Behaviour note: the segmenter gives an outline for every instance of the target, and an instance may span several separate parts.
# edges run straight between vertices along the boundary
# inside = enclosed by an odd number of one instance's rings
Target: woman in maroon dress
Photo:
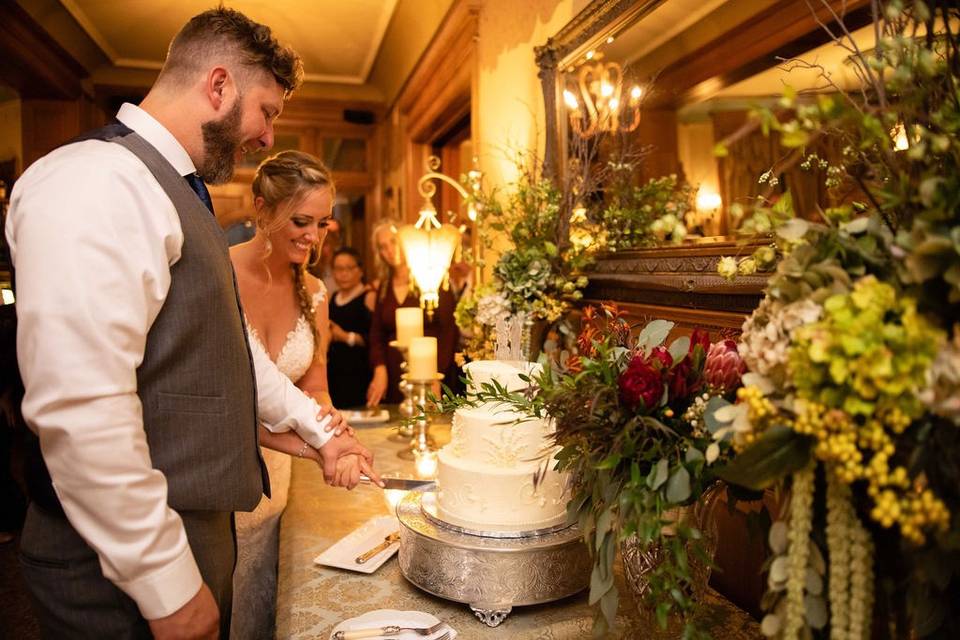
[[[377,294],[370,332],[370,363],[373,370],[373,377],[367,392],[367,405],[376,407],[381,401],[393,404],[398,403],[403,399],[399,389],[402,358],[398,350],[389,346],[389,342],[396,339],[396,327],[395,314],[398,307],[419,307],[419,292],[414,288],[406,262],[397,240],[396,223],[389,221],[383,221],[375,227],[372,236],[373,247],[381,266],[381,276],[376,290]],[[450,290],[440,290],[438,305],[431,320],[424,313],[424,335],[436,337],[438,342],[438,357],[437,370],[445,375],[448,382],[457,375],[454,352],[458,343],[458,331],[454,319],[455,300]]]

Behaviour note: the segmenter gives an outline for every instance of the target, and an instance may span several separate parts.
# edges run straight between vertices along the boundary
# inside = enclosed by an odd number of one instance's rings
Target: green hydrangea
[[[832,296],[825,301],[823,315],[820,321],[798,329],[788,355],[790,373],[800,397],[844,410],[852,415],[870,416],[897,408],[911,418],[919,416],[923,409],[917,395],[926,385],[926,373],[945,339],[943,332],[932,325],[917,312],[915,299],[898,295],[894,287],[870,275],[855,282],[851,292]]]

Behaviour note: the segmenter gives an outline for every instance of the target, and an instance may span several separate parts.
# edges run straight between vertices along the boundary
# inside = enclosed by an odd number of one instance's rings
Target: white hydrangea
[[[939,351],[936,358],[927,372],[927,387],[920,394],[921,401],[933,412],[952,421],[960,427],[960,329],[954,329],[954,336],[952,341],[944,348]]]
[[[751,371],[758,373],[771,379],[780,388],[786,381],[786,371],[787,355],[793,333],[797,328],[817,321],[821,317],[823,308],[809,298],[785,305],[769,297],[764,299],[755,311],[744,323],[738,350]]]
[[[476,321],[482,325],[491,326],[495,326],[498,318],[505,316],[510,314],[510,303],[506,296],[500,292],[496,292],[480,297],[477,302]]]

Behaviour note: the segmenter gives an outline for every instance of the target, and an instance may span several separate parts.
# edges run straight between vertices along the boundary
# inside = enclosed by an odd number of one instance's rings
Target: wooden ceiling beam
[[[84,67],[71,56],[25,11],[14,2],[0,2],[0,59],[4,60],[0,68],[0,80],[17,90],[23,99],[77,99],[82,93],[82,80],[89,75]]]
[[[868,0],[830,0],[830,8],[815,0],[782,0],[741,24],[731,25],[729,29],[701,47],[666,67],[655,79],[653,92],[645,102],[645,108],[675,108],[682,105],[705,100],[720,90],[780,64],[780,58],[792,58],[828,42],[832,39],[817,21],[837,26],[829,9],[839,14],[845,6],[844,23],[851,32],[869,24],[872,18]],[[642,60],[635,64],[642,67]]]

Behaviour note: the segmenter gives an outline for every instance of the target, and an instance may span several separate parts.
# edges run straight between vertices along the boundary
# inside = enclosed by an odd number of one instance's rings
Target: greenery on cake
[[[949,638],[960,628],[960,380],[960,43],[956,2],[874,2],[878,43],[872,51],[861,51],[848,33],[837,35],[864,87],[862,92],[819,95],[812,101],[788,91],[778,112],[758,111],[756,126],[779,132],[787,162],[823,168],[831,194],[855,193],[814,221],[795,219],[787,207],[770,217],[770,208],[761,207],[753,227],[773,230],[781,260],[769,281],[763,301],[744,326],[739,349],[750,371],[734,405],[716,403],[707,416],[730,429],[737,456],[720,474],[730,482],[757,489],[774,486],[789,487],[790,504],[782,522],[775,524],[769,537],[776,556],[770,566],[763,632],[782,638],[818,637]],[[829,162],[815,154],[817,141],[832,141],[843,154]],[[776,179],[776,167],[760,180]]]

